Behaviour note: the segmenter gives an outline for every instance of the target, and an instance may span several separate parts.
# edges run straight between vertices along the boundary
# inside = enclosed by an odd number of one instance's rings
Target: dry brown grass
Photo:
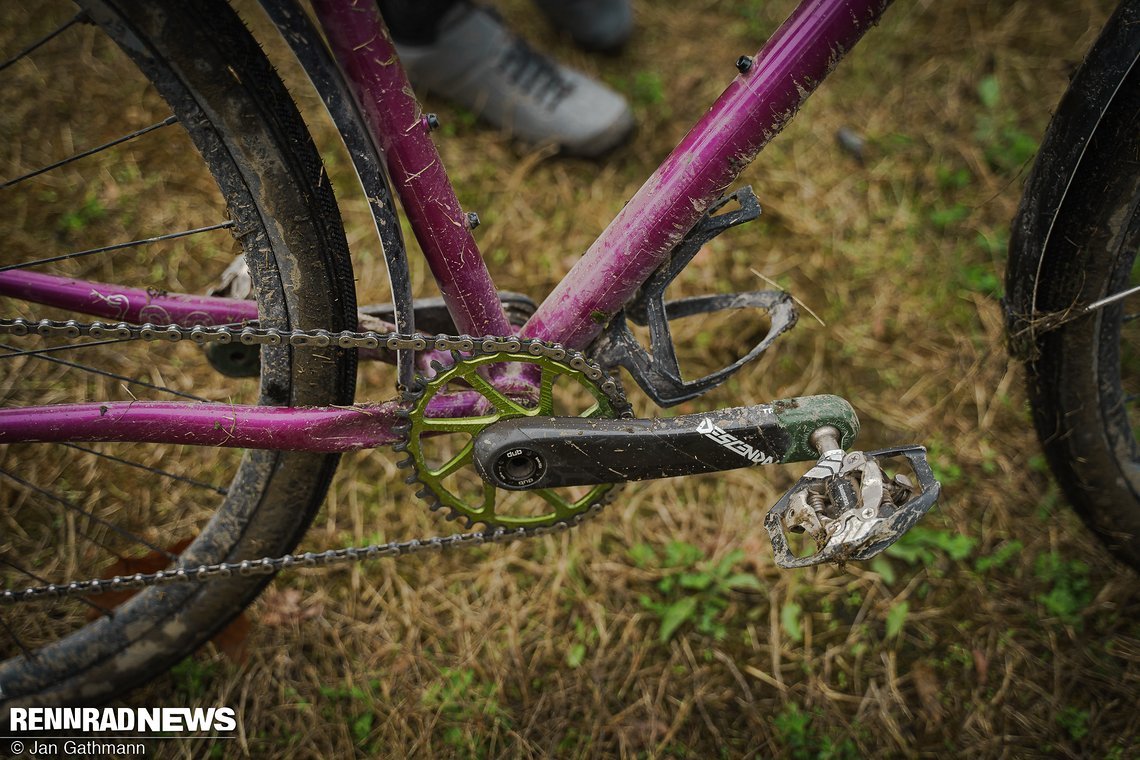
[[[957,1],[898,4],[747,174],[766,212],[760,221],[711,246],[679,286],[687,292],[759,289],[753,268],[786,287],[820,315],[826,328],[808,317],[768,356],[687,410],[824,392],[847,396],[861,415],[865,447],[915,441],[929,443],[946,495],[926,521],[925,557],[783,573],[772,562],[761,517],[798,472],[752,471],[631,486],[599,519],[573,533],[521,545],[379,563],[332,574],[300,572],[281,577],[255,608],[250,660],[240,667],[207,650],[128,699],[128,704],[231,705],[240,711],[241,736],[216,750],[225,756],[694,757],[1044,756],[1125,758],[1140,755],[1140,605],[1135,574],[1111,561],[1061,500],[1043,469],[1024,404],[1021,370],[1006,359],[995,275],[1004,271],[1003,241],[1025,174],[1015,134],[1039,137],[1073,67],[1110,8],[1104,0],[988,3]],[[631,96],[642,128],[635,142],[602,164],[560,160],[521,147],[442,104],[441,150],[464,203],[485,220],[477,235],[500,285],[539,297],[552,286],[731,77],[733,61],[773,29],[792,4],[741,0],[638,3],[638,36],[619,58],[586,57],[550,32],[520,0],[506,4],[508,18],[542,46],[605,78]],[[401,483],[386,451],[346,457],[325,509],[304,543],[308,550],[443,530]],[[662,567],[635,562],[638,544],[661,551],[673,541],[692,545],[707,559],[745,551],[735,570],[756,575],[764,591],[723,593],[719,637],[687,624],[669,643],[658,642],[659,620],[642,599],[661,600]],[[387,301],[382,263],[369,246],[362,202],[342,192],[363,302]],[[720,356],[734,350],[732,338],[693,324],[679,338],[691,356]],[[846,125],[868,141],[862,165],[836,147],[834,135]],[[386,397],[390,373],[368,368],[362,398]],[[201,743],[157,744],[156,757],[198,757]],[[988,569],[983,561],[1015,540],[1022,546]],[[980,103],[982,81],[997,82],[997,103]],[[425,267],[415,262],[418,286],[430,293]],[[334,157],[332,171],[344,184],[345,162]],[[331,150],[335,141],[319,125],[318,140]]]

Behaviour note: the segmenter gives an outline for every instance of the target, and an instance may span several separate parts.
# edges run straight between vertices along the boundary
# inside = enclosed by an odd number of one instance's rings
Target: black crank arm
[[[858,433],[859,422],[851,406],[841,397],[822,395],[785,400],[761,405],[718,410],[670,418],[628,419],[561,417],[523,417],[499,422],[488,427],[474,439],[474,462],[482,478],[494,486],[515,490],[610,483],[708,473],[765,464],[815,460],[819,456],[809,441],[814,431],[829,425],[840,431],[842,446],[847,447]]]

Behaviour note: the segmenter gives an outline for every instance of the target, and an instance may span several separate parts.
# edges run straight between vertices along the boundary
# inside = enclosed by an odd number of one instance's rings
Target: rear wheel
[[[85,1],[80,23],[62,23],[59,35],[27,54],[17,32],[42,26],[52,9],[8,6],[4,25],[6,94],[22,101],[0,120],[9,136],[0,165],[3,237],[0,264],[157,291],[204,293],[240,252],[249,263],[260,326],[287,329],[355,329],[356,317],[352,271],[335,202],[309,135],[282,84],[236,15],[220,0],[157,3],[140,0]],[[0,579],[8,589],[96,577],[138,562],[160,570],[178,553],[188,566],[284,553],[297,543],[318,509],[338,460],[335,455],[113,444],[67,445],[24,444],[0,446]],[[15,705],[92,703],[108,699],[159,674],[202,644],[250,603],[269,579],[254,576],[216,583],[148,589],[126,600],[91,598],[0,608],[0,725]],[[0,361],[0,403],[8,407],[95,400],[200,400],[277,405],[349,404],[354,397],[355,355],[339,349],[262,348],[257,378],[222,378],[196,346],[120,343],[34,354],[35,345],[5,346]],[[43,262],[49,253],[91,248],[205,226],[212,228],[198,235],[55,262]],[[0,314],[6,317],[85,318],[11,297],[0,297]],[[83,148],[136,132],[139,123],[161,126],[75,161]],[[31,177],[35,170],[61,154],[70,157],[62,166]],[[127,122],[116,134],[108,114]]]
[[[1140,2],[1129,0],[1117,10],[1073,80],[1049,128],[1029,180],[1013,230],[1007,284],[1010,337],[1013,350],[1026,359],[1034,421],[1050,465],[1068,500],[1116,557],[1140,569],[1140,314],[1140,295],[1123,295],[1140,283],[1137,253],[1140,248]]]

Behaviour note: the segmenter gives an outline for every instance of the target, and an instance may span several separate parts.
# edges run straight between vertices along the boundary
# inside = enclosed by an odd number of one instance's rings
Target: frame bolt
[[[479,226],[481,222],[479,216],[476,212],[472,211],[471,212],[467,212],[466,216],[468,224],[469,229],[473,230]]]
[[[754,62],[752,57],[747,55],[741,55],[736,62],[736,67],[741,74],[748,72],[752,67]]]
[[[440,127],[440,121],[438,117],[435,113],[428,113],[424,116],[426,125],[429,130],[434,130]]]

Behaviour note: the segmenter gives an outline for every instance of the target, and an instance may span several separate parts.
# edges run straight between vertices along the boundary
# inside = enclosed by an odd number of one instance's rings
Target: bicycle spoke
[[[111,461],[139,469],[200,488],[212,491],[223,496],[228,495],[228,490],[224,488],[138,462],[130,460],[71,443],[63,443],[64,446]]]
[[[131,341],[134,338],[128,337],[126,338],[115,338],[104,340],[91,342],[61,345],[37,349],[19,350],[4,354],[0,354],[0,360],[10,358],[21,356],[32,356],[64,351],[71,350],[76,350],[90,347]]]
[[[75,24],[86,20],[86,12],[82,11],[53,31],[21,50],[17,54],[0,64],[0,72],[27,56]]]
[[[131,385],[136,385],[150,389],[171,394],[180,397],[201,402],[208,402],[208,399],[188,393],[157,385],[144,381],[86,365],[40,354],[33,353],[32,358],[62,365],[121,381]],[[0,349],[11,351],[20,350],[9,344],[0,343]]]
[[[1094,311],[1138,293],[1140,293],[1140,285],[1136,285],[1126,290],[1101,299],[1085,307],[1085,313]]]
[[[37,485],[23,479],[7,470],[0,468],[0,475],[6,477],[27,489],[34,492],[51,501],[92,521],[109,529],[124,538],[154,551],[172,561],[176,560],[177,556],[147,541],[136,534],[95,515],[77,506],[67,499]],[[87,534],[81,534],[86,538],[106,549],[120,559],[125,559],[117,551]]]
[[[93,148],[85,150],[53,163],[42,167],[0,184],[0,190],[4,189],[91,155],[101,152],[110,148],[132,140],[156,130],[177,123],[177,118],[172,115],[161,121],[130,133]]]
[[[147,238],[104,246],[77,252],[68,253],[0,267],[0,272],[33,267],[38,265],[120,250],[158,242],[186,237],[206,232],[235,227],[232,220],[213,225]]]

